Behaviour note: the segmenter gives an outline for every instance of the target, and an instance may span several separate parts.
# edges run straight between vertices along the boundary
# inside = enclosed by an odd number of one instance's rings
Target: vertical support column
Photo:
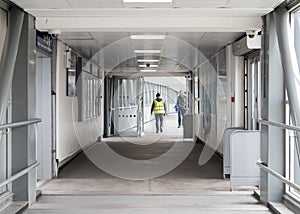
[[[284,110],[285,106],[284,103],[285,99],[284,86],[284,78],[279,49],[277,40],[275,24],[273,14],[269,14],[264,19],[263,43],[262,48],[263,53],[262,60],[262,78],[263,82],[262,86],[261,115],[262,119],[284,123]],[[284,152],[285,154],[284,145],[284,131],[278,128],[270,126],[262,125],[261,128],[261,160],[269,165],[268,166],[280,174],[284,174]],[[269,174],[261,170],[261,200],[265,203],[282,201],[282,196],[284,189],[283,183]]]
[[[235,79],[234,83],[235,95],[235,104],[234,102],[235,109],[234,126],[239,127],[243,127],[244,123],[244,71],[244,59],[243,57],[235,56],[234,59],[234,63]]]
[[[191,105],[190,114],[194,115],[195,113],[195,84],[196,86],[195,78],[196,74],[195,76],[195,71],[193,72],[191,72],[191,84],[190,89],[191,87],[191,94],[190,92],[191,97],[190,101]]]
[[[114,135],[118,135],[119,127],[118,125],[119,121],[119,109],[120,98],[121,100],[121,104],[122,102],[123,97],[119,97],[121,96],[121,91],[122,89],[120,88],[122,83],[122,81],[120,85],[119,84],[118,77],[113,77],[112,82],[113,80],[113,87],[112,91],[111,98],[113,102],[112,107],[113,105],[112,117],[112,121],[113,121],[111,125],[111,130],[112,130]]]
[[[58,68],[57,67],[57,57],[58,59],[57,52],[57,38],[53,40],[52,52],[51,71],[51,101],[52,119],[51,117],[52,123],[52,127],[51,125],[52,133],[52,177],[57,177],[58,175],[58,165],[56,160],[57,156],[56,148],[57,148],[57,133],[56,120],[57,122],[56,113],[56,109],[57,104],[56,102],[56,98],[57,80],[56,82]]]
[[[194,106],[193,102],[194,98],[194,90],[193,83],[194,75],[191,71],[188,76],[186,78],[186,84],[187,92],[186,101],[188,105],[188,110],[184,116],[184,121],[183,134],[184,138],[194,138],[195,133],[194,132],[194,121],[193,112]]]
[[[300,126],[300,103],[299,99],[300,95],[300,85],[299,81],[300,77],[299,67],[292,35],[292,31],[289,24],[289,14],[286,8],[279,8],[275,10],[274,16],[276,27],[279,47],[282,60],[283,69],[286,85],[288,97],[290,106],[292,121],[295,126]],[[297,132],[297,147],[299,150],[300,144],[300,134]],[[299,153],[298,155],[299,159],[300,157]]]
[[[104,79],[104,106],[106,106],[104,113],[104,136],[109,137],[110,135],[110,107],[111,109],[110,102],[110,77],[106,76]]]
[[[138,137],[142,137],[144,134],[144,80],[142,76],[138,77],[137,91],[138,95],[138,104],[137,121],[137,133]]]
[[[78,101],[78,120],[79,122],[83,122],[88,115],[86,115],[86,111],[87,112],[85,108],[86,108],[86,91],[85,91],[88,84],[85,81],[85,73],[81,72],[82,68],[82,58],[80,57],[76,57],[76,85],[77,91],[76,89]],[[68,58],[67,60],[69,60]]]
[[[6,138],[9,137],[5,134],[5,130],[1,130],[0,133],[0,180],[2,181],[6,179],[7,177],[8,162],[7,151],[8,150],[7,143],[8,139]],[[1,61],[1,56],[4,51],[4,43],[5,39],[8,29],[7,22],[8,24],[8,14],[7,10],[3,10],[1,7],[1,2],[0,4],[0,30],[1,28],[0,35],[0,59]],[[4,192],[6,191],[6,187],[2,187],[4,188],[0,188],[0,195]],[[7,121],[6,117],[2,122],[6,123],[11,121]],[[9,108],[9,103],[7,108],[8,110]]]
[[[228,45],[226,48],[226,66],[227,72],[226,70],[227,84],[227,105],[226,114],[227,116],[226,127],[231,127],[235,126],[233,124],[234,119],[233,117],[234,113],[234,109],[232,106],[232,95],[234,95],[233,91],[234,75],[234,58],[233,54],[232,45]]]
[[[244,125],[244,71],[243,73],[244,67],[244,57],[238,56],[233,55],[232,45],[226,46],[226,55],[227,83],[227,87],[228,95],[227,100],[228,104],[227,108],[227,116],[229,117],[227,123],[227,127],[243,127]]]
[[[9,31],[6,37],[5,46],[3,49],[8,51],[2,53],[0,65],[0,124],[3,124],[6,112],[8,99],[11,87],[13,77],[17,54],[18,47],[19,45],[22,26],[24,16],[24,12],[17,8],[13,8],[10,12],[9,21],[10,26],[9,27]]]
[[[193,113],[193,72],[190,72],[188,76],[186,78],[186,89],[187,87],[186,96],[187,101],[186,99],[186,101],[188,105],[188,110],[187,114],[190,115]]]
[[[36,117],[35,101],[36,97],[35,93],[36,93],[35,81],[36,75],[36,67],[35,62],[36,58],[35,51],[35,45],[36,35],[34,27],[34,18],[27,13],[24,17],[24,22],[22,27],[20,43],[16,60],[15,71],[12,88],[12,121],[18,121],[27,120]],[[29,125],[31,126],[13,129],[12,134],[12,173],[14,174],[25,168],[29,165],[36,161],[36,131],[35,125]],[[34,169],[13,183],[14,200],[19,201],[28,201],[30,205],[35,200],[36,194],[36,170]]]

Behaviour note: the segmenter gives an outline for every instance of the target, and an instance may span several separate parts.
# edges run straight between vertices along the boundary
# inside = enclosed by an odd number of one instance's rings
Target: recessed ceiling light
[[[137,62],[159,62],[159,60],[155,59],[138,59]]]
[[[169,3],[173,2],[173,0],[123,0],[124,3]]]
[[[138,53],[142,53],[140,54],[146,53],[144,54],[149,53],[150,54],[161,53],[161,50],[136,50],[133,52]]]
[[[130,35],[131,39],[136,40],[161,40],[165,39],[166,36],[164,35],[131,35],[131,37]]]
[[[153,68],[157,68],[159,66],[157,65],[148,65],[150,66],[144,65],[139,65],[139,67],[143,67],[144,68],[148,67]]]
[[[139,71],[143,72],[156,72],[158,70],[154,70],[153,70],[144,69]]]

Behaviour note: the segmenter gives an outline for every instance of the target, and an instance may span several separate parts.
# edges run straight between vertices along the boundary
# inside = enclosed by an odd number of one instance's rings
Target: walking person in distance
[[[183,91],[181,90],[180,90],[178,95],[176,105],[177,105],[178,121],[178,128],[179,128],[184,125],[184,117],[186,110],[186,97]]]
[[[151,114],[153,114],[154,112],[156,123],[156,133],[161,132],[163,132],[163,124],[164,116],[166,113],[166,108],[165,104],[161,98],[159,93],[156,94],[156,98],[153,102],[151,108]]]

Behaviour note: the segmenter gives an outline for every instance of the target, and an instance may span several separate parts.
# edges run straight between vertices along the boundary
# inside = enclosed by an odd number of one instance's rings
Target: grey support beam
[[[290,106],[291,116],[293,122],[295,126],[300,126],[300,99],[299,101],[300,93],[300,78],[299,67],[296,52],[295,46],[293,40],[292,34],[292,30],[289,23],[289,14],[286,8],[279,7],[281,8],[276,9],[274,15],[276,25],[278,41],[280,51],[281,55],[283,68],[284,72],[287,91]],[[300,160],[299,150],[300,146],[300,134],[296,132],[297,136],[297,142],[298,156]]]
[[[283,80],[284,78],[282,64],[278,45],[276,28],[273,14],[270,14],[265,17],[265,21],[263,35],[263,42],[262,49],[263,53],[262,62],[262,83],[261,116],[263,120],[274,121],[284,123],[285,119],[285,85]],[[285,135],[284,130],[279,128],[261,124],[261,160],[278,173],[283,175],[285,171],[285,144],[284,146]],[[261,169],[261,183],[260,187],[261,191],[261,200],[265,203],[282,201],[282,196],[284,192],[284,184],[279,180]]]
[[[36,117],[36,57],[35,53],[36,39],[36,31],[34,28],[34,18],[26,13],[24,16],[24,21],[22,26],[21,37],[16,59],[14,76],[12,83],[12,121],[25,121]],[[30,125],[26,127],[13,128],[12,133],[12,174],[15,174],[27,167],[36,161],[36,125]],[[30,205],[35,200],[36,194],[36,169],[33,169],[27,174],[12,183],[12,188],[14,195],[14,201],[28,201]]]
[[[17,56],[17,52],[20,40],[21,31],[24,17],[24,12],[18,8],[14,8],[8,13],[10,14],[8,35],[6,37],[6,53],[4,50],[1,57],[0,66],[0,124],[3,124],[6,113],[7,106],[8,102],[9,93],[11,88],[15,65]]]
[[[288,11],[284,8],[279,8],[275,10],[274,15],[278,40],[279,47],[281,55],[283,70],[284,70],[286,85],[290,106],[292,116],[293,120],[295,126],[300,126],[300,99],[299,101],[300,93],[300,77],[299,68],[293,41],[292,35],[291,28],[289,24],[289,15]]]

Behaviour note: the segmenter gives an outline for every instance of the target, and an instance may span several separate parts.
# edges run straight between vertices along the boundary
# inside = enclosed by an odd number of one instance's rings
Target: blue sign
[[[52,54],[52,50],[53,40],[52,41],[51,35],[50,35],[46,32],[44,32],[36,31],[36,47],[50,54]]]

